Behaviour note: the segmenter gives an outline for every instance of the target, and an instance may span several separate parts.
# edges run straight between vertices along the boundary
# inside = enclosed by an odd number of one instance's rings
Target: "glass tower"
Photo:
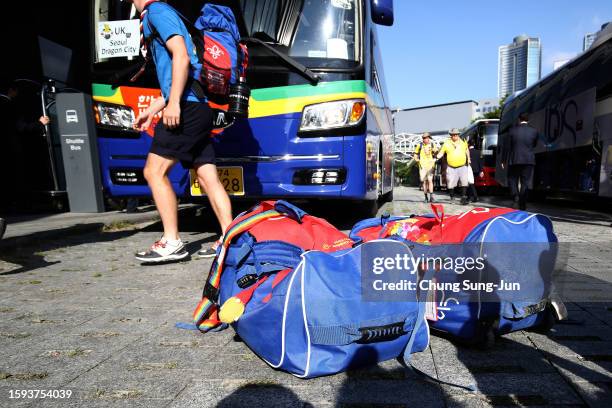
[[[502,98],[515,92],[526,88],[540,79],[541,75],[541,48],[540,39],[536,37],[529,37],[525,35],[515,37],[512,44],[499,47],[498,68],[498,97]]]

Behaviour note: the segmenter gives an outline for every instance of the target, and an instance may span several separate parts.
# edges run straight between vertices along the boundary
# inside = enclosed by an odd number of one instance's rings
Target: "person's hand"
[[[480,178],[484,177],[484,172],[481,171],[479,174],[479,177],[482,177]]]
[[[180,104],[176,102],[170,102],[164,111],[163,116],[163,122],[165,126],[169,129],[174,129],[180,125],[180,114],[181,110],[180,108]]]
[[[50,118],[47,116],[42,116],[39,118],[39,122],[44,126],[48,125],[50,122]]]
[[[149,127],[154,117],[154,116],[151,111],[147,110],[145,110],[137,117],[134,123],[134,128],[140,131],[146,131]]]
[[[503,162],[501,164],[501,168],[504,169],[505,169],[505,166]]]

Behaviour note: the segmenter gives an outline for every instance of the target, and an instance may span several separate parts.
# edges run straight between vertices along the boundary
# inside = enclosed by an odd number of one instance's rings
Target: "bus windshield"
[[[282,45],[288,48],[288,54],[293,57],[336,59],[357,61],[359,56],[356,30],[358,19],[358,11],[359,1],[350,0],[241,0],[241,7],[248,35],[267,41]]]
[[[322,67],[329,66],[331,60],[342,66],[352,68],[357,65],[360,57],[358,36],[360,8],[361,1],[355,0],[240,0],[233,9],[241,29],[246,29],[246,35],[280,46],[282,52],[300,60],[309,67]],[[119,0],[93,0],[93,8],[94,50],[98,48],[99,37],[97,31],[100,22],[135,19],[139,17],[132,4]],[[199,14],[203,3],[184,0],[169,0],[168,3],[173,6],[190,21],[195,21]],[[96,54],[94,58],[95,67],[108,69],[133,64],[136,57],[99,58]],[[255,52],[254,57],[259,57]]]

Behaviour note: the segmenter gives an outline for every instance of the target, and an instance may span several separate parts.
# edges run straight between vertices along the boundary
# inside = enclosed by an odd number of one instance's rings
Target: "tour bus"
[[[258,43],[249,43],[249,64],[247,80],[251,93],[248,119],[237,120],[232,126],[213,138],[219,174],[229,194],[240,197],[329,198],[361,201],[360,208],[376,208],[377,202],[393,197],[393,128],[380,52],[377,42],[377,25],[391,25],[393,21],[392,0],[239,0],[214,2],[233,7],[242,36],[255,38],[270,45],[288,58],[280,58]],[[135,83],[127,79],[138,65],[138,57],[101,57],[96,53],[92,67],[94,82],[92,87],[105,192],[111,196],[150,196],[142,171],[153,133],[153,126],[146,132],[137,132],[130,127],[134,117],[160,95],[152,64]],[[92,5],[95,44],[99,48],[101,39],[112,31],[110,22],[137,19],[138,15],[131,4],[118,0],[93,0]],[[179,165],[172,170],[170,178],[175,191],[182,196],[197,196],[202,194],[197,183],[191,183],[189,172]],[[170,1],[189,21],[195,21],[205,1]]]
[[[593,197],[612,197],[612,58],[612,30],[608,30],[607,34],[602,31],[591,48],[521,93],[510,98],[503,107],[500,123],[496,173],[497,181],[506,185],[506,168],[502,168],[501,163],[507,150],[508,132],[513,125],[517,124],[519,114],[526,111],[529,115],[529,124],[537,129],[540,137],[536,149],[536,161],[533,183],[534,190],[541,195],[576,193]]]
[[[467,142],[474,141],[474,148],[483,159],[483,177],[475,177],[475,187],[486,189],[497,187],[499,184],[495,179],[496,153],[497,147],[499,119],[481,119],[476,121],[462,132],[460,137]]]

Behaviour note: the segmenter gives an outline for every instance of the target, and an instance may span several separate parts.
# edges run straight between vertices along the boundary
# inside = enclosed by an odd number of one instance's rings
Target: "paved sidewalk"
[[[212,261],[196,259],[169,265],[141,266],[132,255],[160,236],[159,222],[136,225],[114,223],[116,228],[105,231],[97,229],[37,241],[35,245],[22,241],[12,247],[0,246],[0,407],[247,407],[339,407],[352,408],[530,406],[612,406],[612,302],[584,302],[567,304],[572,324],[559,325],[547,335],[521,331],[501,338],[489,352],[460,346],[432,335],[430,348],[414,357],[415,365],[443,380],[465,383],[476,382],[480,391],[475,394],[426,382],[405,372],[395,360],[374,367],[312,380],[301,380],[268,367],[241,342],[235,341],[232,330],[207,335],[174,328],[175,322],[189,322]],[[572,210],[553,202],[537,206],[538,210],[551,216],[561,241],[575,243],[567,266],[568,280],[587,289],[612,294],[612,231],[610,214],[594,211]],[[192,253],[216,239],[215,224],[207,213],[200,216],[188,211],[181,219],[183,237]],[[395,201],[380,210],[398,214],[430,212],[417,189],[398,188]],[[9,391],[17,389],[55,389],[72,390],[69,400],[9,400]],[[347,230],[352,222],[336,214],[347,213],[339,207],[321,210],[327,219]],[[447,214],[462,211],[466,207],[445,203]],[[66,222],[77,225],[82,222],[57,220],[57,228]],[[484,206],[498,205],[499,199],[490,199]],[[102,225],[122,220],[101,221],[86,217]],[[9,226],[10,238],[20,234]]]

